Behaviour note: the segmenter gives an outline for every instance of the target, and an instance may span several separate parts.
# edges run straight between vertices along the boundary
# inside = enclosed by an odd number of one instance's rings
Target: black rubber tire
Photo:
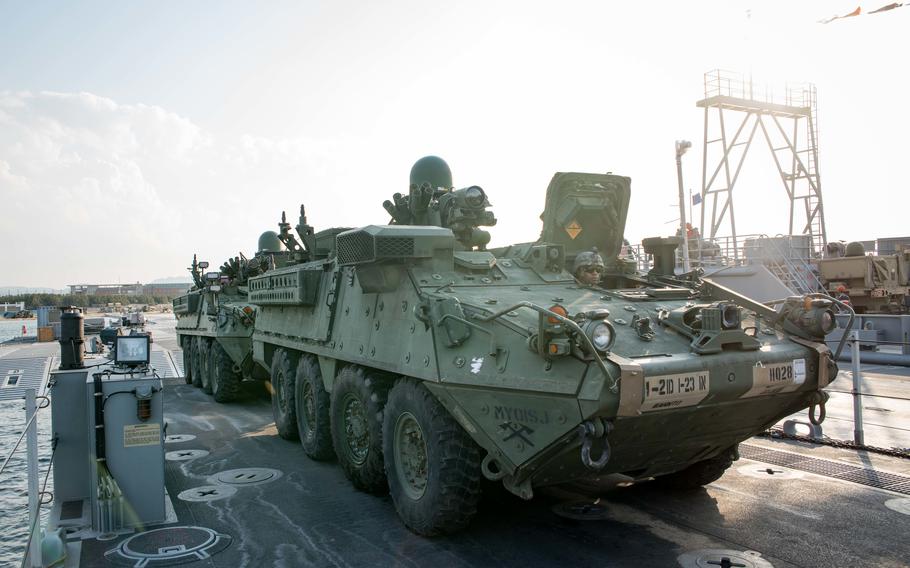
[[[388,394],[389,387],[387,382],[360,367],[351,365],[346,367],[338,374],[333,385],[331,397],[331,423],[332,441],[339,464],[351,483],[359,490],[372,493],[383,493],[388,491],[383,458],[382,423],[382,414]],[[352,402],[358,404],[366,423],[368,441],[366,445],[366,455],[356,459],[349,445],[347,425],[344,419],[347,405]]]
[[[655,483],[662,487],[674,490],[690,490],[697,489],[718,480],[732,464],[736,455],[735,447],[712,458],[695,463],[682,470],[655,478]]]
[[[192,347],[192,365],[193,385],[198,388],[202,388],[203,385],[202,380],[202,370],[200,356],[200,344],[203,338],[196,336],[191,339]]]
[[[384,413],[383,432],[383,444],[386,472],[391,496],[400,518],[411,531],[424,536],[448,534],[464,529],[475,516],[481,493],[481,450],[431,393],[417,380],[407,378],[398,381],[390,391]],[[426,485],[421,495],[415,499],[405,488],[406,483],[399,472],[404,465],[396,452],[395,439],[400,418],[403,422],[411,419],[419,425],[426,453]]]
[[[214,400],[220,403],[234,402],[239,397],[242,379],[242,375],[234,370],[234,362],[220,343],[213,341],[211,350],[210,371],[210,383]]]
[[[201,337],[197,346],[197,350],[199,362],[197,369],[200,373],[201,389],[207,394],[212,394],[212,388],[211,353],[212,346],[214,342],[209,338]]]
[[[297,440],[299,436],[297,426],[295,395],[296,362],[292,360],[292,356],[286,349],[278,348],[273,355],[271,370],[271,401],[274,420],[279,436],[287,440]]]
[[[193,337],[189,336],[184,336],[181,340],[184,376],[186,384],[193,384],[193,355],[192,351],[193,341]]]
[[[330,418],[330,395],[325,389],[317,357],[310,355],[302,355],[296,369],[295,402],[298,433],[305,452],[310,458],[319,461],[326,461],[335,457],[332,440]],[[312,401],[308,406],[307,400]]]

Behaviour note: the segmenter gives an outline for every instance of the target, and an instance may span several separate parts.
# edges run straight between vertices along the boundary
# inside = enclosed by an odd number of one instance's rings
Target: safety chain
[[[776,427],[757,434],[757,436],[778,439],[787,439],[845,449],[858,450],[884,455],[906,459],[910,459],[910,448],[892,448],[888,449],[879,447],[864,445],[859,445],[851,441],[837,440],[826,436],[820,439],[802,435],[794,434],[788,434],[781,429]]]

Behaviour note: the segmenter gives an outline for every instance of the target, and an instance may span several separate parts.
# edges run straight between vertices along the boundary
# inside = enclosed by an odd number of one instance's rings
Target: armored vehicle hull
[[[482,477],[497,481],[522,498],[531,498],[536,487],[618,472],[634,479],[654,477],[676,487],[694,487],[717,479],[737,456],[737,444],[801,408],[825,402],[821,392],[835,368],[821,338],[833,319],[828,301],[820,298],[795,298],[776,311],[691,277],[687,282],[666,274],[630,275],[618,258],[629,195],[629,178],[589,174],[558,174],[548,192],[542,240],[492,251],[476,250],[477,228],[403,225],[369,226],[340,233],[326,258],[274,270],[250,280],[250,301],[259,307],[253,338],[253,359],[270,374],[276,427],[284,438],[300,438],[307,454],[316,460],[336,456],[352,484],[365,491],[390,492],[402,521],[418,534],[432,535],[462,529],[475,513]],[[566,270],[582,247],[597,246],[609,255],[604,280],[610,288],[582,286]],[[397,195],[393,215],[410,205]]]
[[[240,395],[241,383],[244,379],[251,380],[264,378],[252,361],[252,336],[255,307],[249,303],[239,289],[228,287],[223,289],[216,285],[216,291],[210,287],[194,291],[173,300],[173,307],[177,320],[176,330],[178,341],[183,351],[185,375],[187,382],[201,388],[218,402],[232,402]]]
[[[195,285],[188,293],[173,300],[173,309],[177,319],[176,333],[183,352],[186,382],[201,388],[218,402],[232,402],[241,394],[241,383],[245,380],[257,381],[269,378],[267,374],[254,364],[252,358],[252,336],[257,307],[249,302],[247,284],[250,277],[285,263],[290,258],[276,232],[266,231],[260,235],[256,253],[249,259],[242,254],[226,261],[218,271],[204,272],[210,266],[207,261],[198,262],[195,255],[189,269]]]

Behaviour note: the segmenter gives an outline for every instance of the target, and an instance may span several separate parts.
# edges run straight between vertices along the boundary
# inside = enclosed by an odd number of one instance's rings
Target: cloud
[[[81,281],[130,281],[179,274],[195,251],[217,263],[241,249],[249,253],[260,231],[274,227],[281,206],[302,187],[327,173],[324,158],[333,145],[301,139],[274,140],[247,135],[220,138],[183,117],[156,106],[122,104],[90,93],[0,92],[0,242],[4,243],[4,260],[0,274],[0,285],[59,285]]]

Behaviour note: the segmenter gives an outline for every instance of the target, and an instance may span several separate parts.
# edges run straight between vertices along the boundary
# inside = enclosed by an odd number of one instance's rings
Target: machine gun
[[[483,251],[490,240],[490,234],[478,227],[496,225],[496,219],[492,211],[487,210],[491,205],[484,190],[478,185],[456,190],[434,189],[429,183],[425,182],[419,185],[411,184],[408,196],[396,192],[391,200],[386,200],[382,205],[393,218],[390,224],[405,225],[431,225],[450,229],[459,243],[470,251],[475,247]]]
[[[304,205],[301,203],[298,223],[294,228],[300,240],[291,233],[291,225],[287,222],[285,212],[282,212],[281,222],[279,224],[279,231],[278,238],[288,251],[292,253],[296,263],[301,263],[313,259],[315,252],[315,233],[313,227],[307,223]]]
[[[197,255],[194,253],[192,264],[188,269],[190,272],[195,285],[196,289],[200,289],[204,288],[206,284],[204,278],[204,271],[210,264],[206,261],[197,261]]]

